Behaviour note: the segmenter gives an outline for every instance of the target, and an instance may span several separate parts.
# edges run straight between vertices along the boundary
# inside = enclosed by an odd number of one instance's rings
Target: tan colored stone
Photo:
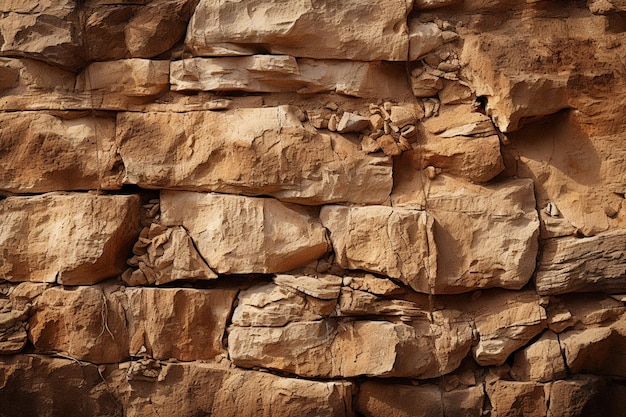
[[[121,189],[121,171],[114,143],[115,125],[114,120],[106,118],[78,116],[61,117],[42,112],[12,112],[0,114],[0,122],[3,128],[0,132],[0,161],[5,171],[0,180],[0,189],[16,193],[31,193],[61,190],[112,189]]]
[[[22,56],[29,57],[73,70],[77,69],[83,62],[80,40],[78,36],[79,20],[76,2],[71,0],[35,2],[31,1],[22,2],[12,1],[1,6],[0,23],[0,54],[4,56]]]
[[[437,277],[432,290],[436,293],[457,293],[479,288],[500,287],[519,290],[529,281],[535,268],[538,246],[539,224],[535,207],[532,180],[511,180],[486,186],[467,183],[446,175],[440,175],[432,181],[423,176],[399,169],[392,201],[395,207],[428,207],[428,213],[435,219],[434,236],[438,251]]]
[[[372,315],[414,317],[426,317],[428,312],[415,303],[410,301],[394,299],[386,299],[368,292],[344,287],[341,292],[338,308],[340,315],[349,316],[368,316]]]
[[[125,269],[125,260],[140,230],[139,215],[141,207],[139,197],[131,195],[100,195],[88,193],[51,193],[32,197],[10,197],[0,202],[0,217],[4,218],[0,226],[0,253],[4,253],[0,261],[0,277],[10,281],[56,282],[66,285],[91,284],[120,273]]]
[[[365,274],[362,276],[352,276],[344,277],[344,284],[355,290],[359,290],[366,291],[375,295],[393,295],[403,293],[404,289],[389,279],[376,277],[370,274]]]
[[[367,381],[361,385],[355,404],[356,411],[367,417],[413,417],[417,416],[432,417],[456,416],[461,417],[478,417],[482,415],[482,406],[484,399],[483,387],[474,387],[458,389],[446,392],[440,387],[433,385],[424,385],[414,386],[410,385],[390,384],[371,381]]]
[[[331,320],[294,322],[282,327],[231,327],[228,340],[229,354],[234,364],[243,367],[261,367],[287,372],[306,377],[350,377],[362,375],[430,378],[448,373],[457,368],[470,349],[471,339],[471,329],[467,323],[448,313],[436,313],[433,325],[426,318],[407,324],[396,324],[385,321],[352,321],[344,322]]]
[[[131,356],[146,356],[158,359],[175,359],[184,361],[195,360],[207,360],[225,352],[222,341],[227,320],[230,316],[237,290],[230,289],[216,289],[204,290],[173,288],[128,288],[122,293],[114,294],[124,305],[130,340],[129,349]]]
[[[405,70],[403,65],[390,63],[335,60],[296,59],[286,55],[253,55],[243,57],[190,58],[171,62],[171,81],[173,91],[235,91],[258,92],[297,92],[303,94],[331,92],[358,97],[393,97],[398,95],[398,91],[407,90]]]
[[[13,303],[11,299],[0,296],[0,355],[6,355],[18,353],[26,346],[27,340],[26,324],[30,308],[30,305],[25,306],[21,309]]]
[[[414,61],[419,59],[430,52],[434,50],[443,44],[442,32],[436,24],[431,22],[423,23],[416,19],[409,20],[409,60]]]
[[[367,154],[359,149],[358,143],[335,133],[321,133],[299,120],[301,113],[296,107],[282,106],[254,109],[241,109],[230,112],[152,113],[123,113],[118,116],[117,133],[121,157],[126,168],[125,182],[148,188],[171,188],[257,195],[271,195],[279,199],[307,204],[318,204],[324,202],[348,202],[374,204],[386,201],[392,187],[391,162],[387,157]],[[161,137],[159,141],[154,140],[155,135]]]
[[[547,417],[571,417],[587,415],[613,415],[607,409],[606,405],[607,393],[606,383],[600,377],[589,375],[579,375],[574,379],[554,381],[551,385],[550,390],[550,402]]]
[[[352,0],[342,3],[340,8],[331,0],[317,0],[313,3],[302,2],[277,4],[264,0],[255,0],[244,4],[201,0],[192,18],[188,29],[186,43],[196,56],[216,52],[211,48],[213,44],[230,43],[254,49],[258,48],[274,54],[288,54],[293,56],[326,59],[346,59],[366,61],[405,61],[408,54],[408,42],[406,20],[410,7],[409,2],[402,0],[388,0],[374,5],[364,0]],[[215,22],[208,26],[205,22]]]
[[[334,311],[341,288],[341,277],[329,276],[321,278],[287,275],[276,275],[273,283],[254,286],[239,293],[238,304],[233,314],[232,323],[237,326],[246,327],[252,326],[256,327],[265,326],[271,327],[282,326],[295,321],[310,321],[319,320],[330,315]]]
[[[626,249],[626,233],[621,230],[617,230],[586,238],[568,237],[552,239],[545,241],[540,259],[536,277],[537,292],[541,294],[550,295],[571,292],[606,291],[611,292],[618,292],[626,290],[626,265],[615,260],[622,258]]]
[[[515,353],[513,366],[511,370],[512,375],[518,380],[529,381],[547,382],[552,380],[564,378],[567,374],[557,335],[550,331],[545,331],[539,339],[530,345]]]
[[[324,382],[282,377],[263,372],[246,371],[212,363],[191,362],[187,363],[131,362],[107,366],[104,376],[117,401],[124,406],[124,416],[137,417],[153,414],[192,417],[199,413],[219,417],[250,417],[276,415],[291,417],[305,416],[310,417],[326,415],[330,416],[347,417],[351,415],[351,393],[352,386],[349,382],[337,381]]]
[[[182,226],[187,230],[197,249],[210,268],[220,274],[285,272],[302,266],[322,256],[329,248],[325,230],[319,220],[311,216],[304,207],[282,203],[274,199],[187,192],[161,191],[161,219],[164,226]]]
[[[8,357],[3,357],[0,361],[0,408],[3,416],[36,416],[47,417],[66,416],[87,417],[96,415],[104,417],[115,417],[123,415],[124,411],[121,404],[117,403],[110,393],[107,384],[99,373],[99,368],[95,365],[85,362],[39,355],[15,355]]]
[[[130,104],[135,104],[150,101],[162,93],[167,89],[169,81],[169,62],[143,59],[124,59],[122,60],[92,63],[76,77],[76,89],[89,95],[92,105],[97,108],[115,110],[128,108]]]
[[[150,227],[146,237],[140,237],[133,249],[134,256],[128,261],[129,265],[137,267],[137,269],[125,271],[122,277],[128,285],[148,285],[153,284],[160,285],[179,280],[209,280],[219,277],[209,267],[196,249],[193,242],[184,227],[171,227],[167,228],[154,223]]]
[[[610,14],[625,12],[626,10],[626,1],[622,0],[588,0],[587,5],[592,13],[602,15],[612,15]]]
[[[451,6],[460,2],[457,0],[413,0],[413,8],[417,10],[428,9],[432,9]]]
[[[129,352],[129,335],[122,305],[116,300],[109,297],[112,287],[77,287],[69,291],[59,286],[45,290],[35,303],[34,314],[29,321],[29,337],[37,352],[58,352],[71,358],[96,363],[107,363],[118,362],[128,358]]]
[[[432,219],[425,211],[400,209],[384,206],[354,207],[324,206],[319,214],[323,224],[330,232],[330,237],[336,256],[336,261],[342,268],[357,269],[386,275],[400,280],[418,291],[428,293],[437,274],[437,252],[432,233],[433,224]]]
[[[549,387],[533,382],[519,382],[511,381],[498,380],[486,383],[486,392],[492,407],[491,412],[491,416],[498,417],[539,417],[546,416],[548,410],[549,392]]]
[[[510,354],[526,344],[546,328],[546,312],[539,302],[539,297],[532,291],[515,292],[498,290],[492,290],[471,303],[468,307],[469,313],[473,317],[478,338],[478,342],[473,347],[473,355],[478,364],[482,366],[501,365],[506,361]]]

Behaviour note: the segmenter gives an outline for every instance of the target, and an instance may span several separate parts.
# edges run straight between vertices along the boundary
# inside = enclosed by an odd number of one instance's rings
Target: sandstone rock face
[[[626,408],[626,271],[623,266],[626,237],[626,71],[626,3],[622,0],[552,1],[479,0],[0,0],[0,417],[121,416],[323,416],[544,417],[621,416]]]
[[[0,156],[4,169],[4,173],[0,180],[0,189],[16,193],[37,193],[60,190],[119,189],[121,185],[120,169],[115,152],[115,125],[113,119],[90,117],[74,117],[70,114],[65,118],[41,112],[0,113],[0,121],[3,127],[0,133]]]
[[[190,21],[186,43],[196,55],[246,54],[250,51],[260,50],[274,54],[287,54],[296,56],[323,59],[349,59],[359,61],[405,61],[408,53],[408,41],[406,19],[411,4],[403,0],[388,0],[375,5],[362,0],[351,0],[340,7],[330,0],[317,0],[313,3],[299,2],[295,4],[279,3],[264,0],[242,3],[226,1],[217,2],[201,0]],[[368,30],[361,30],[364,25],[368,26]],[[217,22],[206,26],[205,22]]]
[[[140,201],[137,196],[51,193],[32,197],[10,197],[0,202],[0,214],[4,220],[0,226],[0,251],[3,255],[0,265],[0,276],[9,281],[55,282],[66,285],[91,284],[120,273],[124,268],[124,259],[129,252],[133,241],[139,233],[139,219]]]
[[[153,113],[149,114],[126,113],[118,117],[117,132],[121,156],[126,168],[125,182],[148,188],[169,188],[210,191],[256,195],[262,194],[271,195],[283,200],[312,204],[326,202],[380,203],[388,197],[392,184],[390,160],[386,157],[365,155],[353,141],[336,134],[319,134],[303,125],[295,108],[282,106],[277,108],[245,109],[227,113],[201,112],[182,114]],[[180,164],[175,155],[185,155],[186,163]],[[164,140],[154,143],[154,134],[160,135]],[[296,164],[300,169],[291,172],[287,167]],[[145,152],[146,146],[150,149],[148,158]]]
[[[161,197],[162,223],[167,226],[183,226],[188,231],[200,254],[206,261],[210,268],[220,274],[284,272],[304,265],[324,255],[328,249],[326,231],[318,220],[310,215],[303,207],[281,203],[274,199],[258,198],[187,192],[163,191]]]
[[[548,240],[544,246],[536,278],[537,291],[541,294],[560,294],[570,292],[596,290],[594,291],[622,292],[626,291],[626,267],[620,263],[615,263],[614,260],[621,258],[626,247],[626,237],[621,229],[596,236],[582,239],[573,237],[568,237]]]
[[[415,210],[399,209],[383,206],[376,206],[360,208],[352,208],[336,206],[324,206],[320,215],[321,221],[330,232],[330,237],[339,265],[345,268],[359,269],[382,274],[398,279],[419,291],[428,293],[434,279],[437,275],[437,252],[432,233],[433,225],[432,219],[426,212]]]

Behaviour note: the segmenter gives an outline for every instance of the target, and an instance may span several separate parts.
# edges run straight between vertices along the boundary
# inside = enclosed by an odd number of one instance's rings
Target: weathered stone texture
[[[125,269],[125,260],[140,229],[139,219],[140,201],[139,196],[109,195],[100,195],[89,193],[50,193],[31,197],[10,197],[0,202],[0,216],[4,219],[0,226],[0,277],[9,281],[55,282],[66,285],[91,284],[120,273]]]
[[[161,201],[162,221],[165,226],[183,226],[188,231],[200,254],[206,261],[210,268],[220,274],[285,272],[307,264],[325,254],[329,248],[325,230],[317,218],[310,215],[304,207],[282,203],[274,199],[187,192],[161,191]]]

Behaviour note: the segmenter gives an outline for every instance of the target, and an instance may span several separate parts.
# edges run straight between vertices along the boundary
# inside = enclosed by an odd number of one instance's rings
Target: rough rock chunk
[[[0,224],[0,277],[10,281],[57,282],[66,285],[91,284],[120,273],[125,269],[125,261],[140,230],[139,215],[141,204],[137,195],[102,195],[82,193],[50,193],[32,197],[10,197],[0,202],[0,217],[4,220]]]
[[[374,4],[365,0],[351,0],[343,2],[339,8],[333,0],[316,0],[312,2],[271,2],[267,0],[256,0],[239,3],[224,1],[201,0],[191,20],[187,34],[186,43],[196,55],[215,54],[215,44],[232,43],[237,50],[244,46],[250,50],[259,49],[270,53],[324,59],[345,59],[365,61],[405,61],[407,56],[408,44],[406,20],[411,4],[403,0],[387,0]]]
[[[287,372],[306,377],[350,377],[363,375],[429,378],[448,373],[457,368],[470,349],[471,339],[471,330],[468,324],[448,313],[437,313],[432,324],[425,319],[415,321],[410,324],[396,324],[385,321],[355,321],[345,322],[330,320],[294,322],[282,327],[231,327],[228,342],[230,356],[234,364],[243,367],[257,366]]]
[[[510,354],[526,344],[546,327],[546,312],[540,304],[539,297],[532,291],[516,292],[497,290],[492,291],[473,302],[468,306],[469,312],[473,317],[478,337],[478,342],[473,348],[474,359],[482,366],[501,365],[506,361]]]
[[[351,413],[352,386],[349,382],[339,381],[323,382],[281,377],[263,372],[246,371],[213,363],[190,362],[186,363],[162,363],[154,361],[124,363],[107,367],[104,376],[117,401],[124,406],[124,416],[137,417],[154,414],[193,417],[200,413],[217,417],[252,417],[266,415],[271,409],[271,414],[289,417],[303,417],[328,416],[349,417]]]
[[[412,19],[409,24],[409,60],[414,61],[419,59],[428,53],[434,50],[443,44],[442,32],[436,24],[431,22],[423,23],[416,19]]]
[[[325,230],[319,220],[311,216],[304,207],[282,203],[274,199],[187,192],[161,191],[161,218],[164,226],[183,226],[188,232],[202,257],[206,260],[210,268],[220,274],[285,272],[302,266],[322,256],[329,248]]]
[[[75,0],[60,0],[39,2],[29,1],[23,2],[11,1],[7,4],[0,5],[0,54],[6,56],[21,56],[30,57],[73,70],[77,69],[83,62],[80,40],[78,36],[79,20]]]
[[[87,417],[96,415],[106,417],[115,417],[123,415],[122,405],[116,402],[107,389],[107,384],[102,378],[97,366],[92,364],[68,359],[54,358],[38,355],[17,355],[1,359],[0,367],[0,412],[3,416],[44,417],[68,416]]]
[[[491,415],[497,417],[512,417],[516,416],[531,417],[537,417],[546,416],[548,411],[549,388],[542,384],[538,384],[534,382],[518,382],[512,381],[496,380],[486,384],[486,392],[492,407]]]
[[[0,163],[3,168],[3,173],[0,177],[0,189],[16,193],[37,193],[62,190],[121,189],[121,173],[118,164],[114,142],[115,132],[115,120],[104,118],[66,115],[70,117],[65,118],[42,112],[0,112],[0,123],[2,127],[0,134]]]
[[[226,112],[156,113],[123,113],[118,116],[117,137],[126,172],[125,182],[148,188],[171,188],[274,196],[280,199],[308,204],[317,204],[323,202],[349,202],[371,204],[382,203],[388,196],[392,186],[391,159],[383,156],[366,155],[356,143],[336,133],[319,133],[299,120],[301,113],[295,107],[282,106],[272,108],[242,109]],[[162,140],[154,141],[155,134]]]
[[[396,97],[399,91],[407,90],[405,70],[404,66],[392,63],[337,60],[318,60],[302,58],[297,60],[293,57],[284,55],[254,55],[243,57],[191,58],[172,62],[170,79],[172,91],[235,91],[258,92],[296,92],[304,94],[326,92],[331,92],[358,97]]]
[[[511,372],[518,380],[527,381],[529,380],[534,381],[545,382],[563,378],[566,376],[566,370],[557,335],[550,331],[546,331],[539,339],[530,345],[515,353],[514,363]]]
[[[131,104],[146,102],[164,92],[167,88],[169,80],[169,61],[164,61],[141,59],[126,59],[117,61],[95,62],[89,65],[76,79],[76,89],[88,95],[92,101],[92,106],[101,109],[108,109],[115,110],[127,108]]]
[[[324,206],[321,211],[320,218],[325,227],[330,231],[330,237],[336,256],[337,263],[343,268],[358,269],[386,275],[400,280],[418,291],[429,293],[437,273],[437,252],[433,237],[433,219],[425,212],[416,210],[400,209],[384,206],[356,207]]]
[[[128,358],[129,352],[129,335],[122,305],[116,300],[109,298],[111,287],[78,287],[71,289],[56,287],[46,290],[37,300],[34,307],[35,313],[29,321],[29,337],[38,352],[59,352],[72,358],[97,363],[107,363],[118,362]]]
[[[539,223],[534,201],[533,182],[529,180],[513,180],[486,186],[470,184],[442,174],[432,182],[422,175],[399,170],[392,200],[395,207],[427,207],[430,214],[435,219],[434,235],[438,251],[438,273],[433,290],[437,293],[451,293],[468,291],[478,288],[500,287],[518,290],[529,281],[535,268],[538,247]]]
[[[458,388],[447,392],[434,385],[424,385],[414,386],[410,385],[390,384],[368,381],[361,385],[355,404],[356,411],[365,416],[370,417],[431,417],[458,416],[477,417],[482,415],[482,407],[485,396],[481,387]]]
[[[26,323],[29,315],[30,305],[22,306],[14,305],[11,299],[0,296],[0,355],[5,355],[18,353],[26,346],[27,340]]]
[[[127,288],[124,292],[115,294],[124,305],[130,340],[130,354],[136,356],[146,356],[157,359],[198,360],[207,360],[225,352],[222,343],[224,332],[237,291],[230,289],[214,289],[206,290],[171,288]]]
[[[623,258],[626,251],[626,232],[622,230],[615,230],[587,238],[567,237],[547,240],[544,244],[536,277],[537,292],[544,295],[561,294],[571,292],[602,291],[619,293],[626,290],[626,265],[616,260]]]

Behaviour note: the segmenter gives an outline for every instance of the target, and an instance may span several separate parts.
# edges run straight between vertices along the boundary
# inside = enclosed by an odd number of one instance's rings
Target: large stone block
[[[125,182],[147,188],[161,188],[212,191],[253,195],[271,195],[280,199],[307,204],[318,204],[324,202],[382,203],[387,198],[392,188],[391,161],[389,157],[368,155],[361,150],[358,143],[335,133],[319,133],[309,125],[301,122],[302,113],[293,106],[244,109],[222,112],[158,113],[123,113],[118,116],[117,133],[121,157],[126,169]],[[154,141],[156,135],[162,140]]]
[[[433,220],[425,211],[394,208],[386,206],[354,207],[332,206],[323,206],[320,215],[322,222],[329,231],[337,262],[342,268],[358,269],[381,274],[400,280],[418,291],[429,293],[437,275],[437,251],[433,236]]]
[[[37,193],[64,190],[121,189],[122,170],[115,148],[115,123],[113,119],[69,114],[64,117],[42,112],[8,112],[0,114],[0,123],[2,127],[0,134],[0,163],[3,167],[3,174],[0,178],[0,189],[16,193]]]
[[[408,31],[406,21],[412,2],[404,0],[386,0],[382,2],[372,3],[365,0],[348,0],[339,4],[331,0],[297,1],[286,1],[272,2],[265,0],[240,1],[222,0],[218,1],[201,0],[192,17],[187,34],[186,43],[196,55],[248,54],[262,52],[323,59],[345,59],[365,61],[406,61],[408,56]]]
[[[490,185],[471,184],[446,175],[440,175],[434,180],[430,180],[420,173],[398,171],[392,200],[395,207],[425,207],[434,220],[434,238],[437,245],[438,259],[437,275],[432,290],[436,293],[458,293],[480,288],[501,287],[511,289],[520,289],[529,281],[534,271],[539,243],[539,222],[533,194],[533,182],[529,180],[511,180]]]
[[[536,278],[536,284],[538,293],[545,295],[561,294],[571,292],[583,292],[602,291],[619,293],[626,291],[626,264],[620,261],[626,253],[626,232],[622,230],[615,230],[587,238],[568,237],[545,240],[539,262]]]
[[[167,226],[183,226],[189,233],[199,252],[213,270],[220,274],[284,272],[303,266],[325,254],[329,248],[325,229],[317,218],[313,217],[305,207],[282,203],[274,199],[188,192],[161,191],[161,222]]]
[[[358,97],[398,97],[399,91],[408,90],[404,65],[389,63],[336,60],[318,60],[301,58],[297,60],[293,57],[284,55],[254,55],[241,57],[192,58],[172,62],[170,79],[172,91],[234,91],[257,92],[297,92],[303,94],[331,92]]]
[[[330,320],[293,322],[283,327],[231,327],[228,342],[230,356],[234,364],[243,367],[262,367],[287,372],[306,377],[341,377],[370,376],[431,378],[451,372],[457,368],[470,349],[471,341],[471,329],[468,323],[449,313],[436,313],[431,324],[426,318],[417,320],[409,324],[397,324],[386,321],[343,321]]]
[[[140,231],[139,215],[142,206],[139,197],[132,195],[102,195],[87,193],[50,193],[32,197],[10,197],[0,201],[0,217],[4,218],[0,226],[0,277],[9,281],[57,282],[66,285],[91,284],[123,272],[132,245]]]

